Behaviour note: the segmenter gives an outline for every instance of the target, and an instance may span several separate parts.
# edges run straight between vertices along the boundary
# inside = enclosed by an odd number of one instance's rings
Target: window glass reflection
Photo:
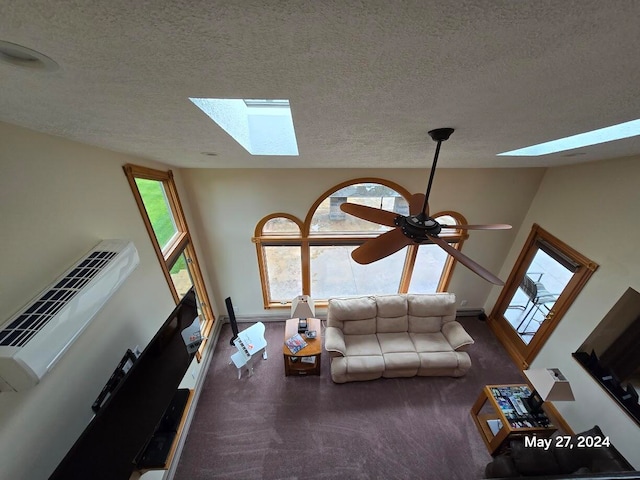
[[[540,326],[545,320],[560,295],[573,276],[573,272],[542,250],[538,249],[525,275],[513,296],[504,315],[510,324],[517,332],[524,343],[528,344],[537,332]]]

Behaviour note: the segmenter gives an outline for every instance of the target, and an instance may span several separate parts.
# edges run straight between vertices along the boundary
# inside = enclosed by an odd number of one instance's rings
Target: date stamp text
[[[569,449],[578,448],[591,448],[610,447],[610,441],[608,436],[587,436],[579,435],[575,437],[567,435],[561,435],[551,438],[538,437],[535,435],[524,437],[524,448],[540,448],[547,450],[553,446],[556,448],[565,448]]]

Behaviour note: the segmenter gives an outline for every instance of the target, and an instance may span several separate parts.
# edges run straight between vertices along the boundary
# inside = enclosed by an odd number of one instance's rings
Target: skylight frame
[[[202,98],[189,97],[189,100],[201,110],[246,150],[252,155],[269,156],[298,156],[299,154],[289,99],[258,99],[254,98],[238,99]]]

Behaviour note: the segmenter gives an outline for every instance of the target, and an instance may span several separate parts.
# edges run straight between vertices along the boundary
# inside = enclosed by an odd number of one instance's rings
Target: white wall
[[[213,292],[218,305],[224,305],[223,299],[231,295],[237,315],[258,315],[264,313],[255,246],[251,241],[257,221],[270,213],[283,212],[292,214],[303,220],[314,201],[330,188],[344,181],[365,177],[376,177],[394,181],[412,192],[425,192],[428,178],[428,169],[380,169],[374,170],[352,169],[188,169],[181,172],[193,211],[193,226],[207,242],[202,247],[207,270],[215,273],[211,279]],[[455,210],[463,214],[470,223],[512,223],[516,230],[497,232],[473,232],[464,245],[463,251],[489,269],[497,272],[529,207],[544,173],[543,169],[440,169],[436,174],[430,200],[431,211]],[[449,290],[457,294],[459,300],[466,299],[469,307],[483,307],[491,286],[459,264],[455,270]]]
[[[625,159],[549,169],[524,221],[501,272],[503,279],[507,277],[530,231],[532,224],[536,223],[598,264],[599,268],[590,279],[532,364],[532,368],[558,367],[570,381],[576,398],[576,402],[558,402],[554,404],[576,433],[598,424],[611,438],[612,442],[636,468],[640,468],[640,427],[634,423],[571,356],[629,287],[640,290],[640,249],[637,244],[640,237],[640,158]],[[494,289],[487,302],[486,309],[490,310],[498,296],[498,289]]]
[[[122,169],[124,163],[146,163],[141,159],[115,153],[0,123],[0,266],[0,323],[2,323],[103,238],[125,238],[133,240],[140,254],[141,263],[62,359],[40,384],[27,391],[0,393],[0,478],[5,479],[23,479],[34,480],[47,478],[92,417],[91,405],[127,348],[139,345],[143,347],[175,306]]]

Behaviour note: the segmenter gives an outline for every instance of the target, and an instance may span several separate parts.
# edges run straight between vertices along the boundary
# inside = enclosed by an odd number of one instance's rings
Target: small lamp
[[[542,409],[542,404],[546,401],[571,401],[575,400],[569,381],[564,376],[558,368],[545,368],[541,369],[533,369],[525,370],[524,373],[533,387],[534,390],[529,398],[525,398],[524,400],[528,408],[531,413],[539,413]]]
[[[298,332],[303,333],[308,329],[307,318],[315,316],[315,310],[313,300],[307,295],[302,295],[295,297],[292,301],[291,318],[299,318],[298,327]]]

